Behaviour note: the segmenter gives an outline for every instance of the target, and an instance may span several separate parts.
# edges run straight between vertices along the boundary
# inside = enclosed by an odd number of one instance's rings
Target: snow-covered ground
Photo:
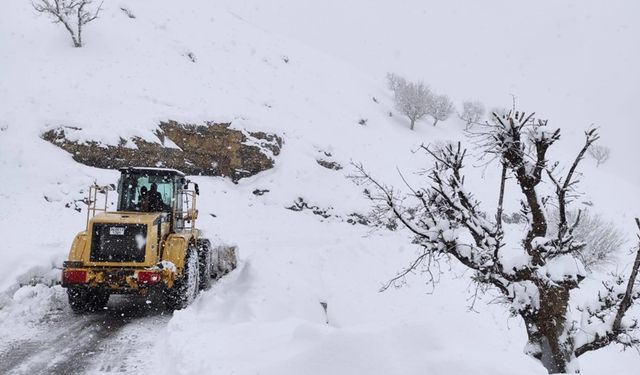
[[[545,369],[522,353],[526,339],[522,322],[486,297],[468,311],[473,291],[466,272],[452,263],[432,294],[420,275],[410,276],[407,286],[379,293],[377,289],[417,254],[407,234],[348,224],[342,219],[352,213],[366,213],[370,204],[350,179],[351,161],[361,162],[378,178],[402,188],[396,167],[414,184],[425,179],[412,173],[426,166],[424,155],[414,152],[420,144],[462,138],[463,122],[453,118],[434,127],[424,120],[411,132],[405,119],[387,114],[393,110],[391,94],[385,89],[384,72],[392,71],[429,82],[436,91],[450,94],[457,103],[472,97],[491,106],[510,107],[512,93],[525,110],[535,110],[566,136],[551,156],[567,164],[580,146],[582,131],[592,123],[602,126],[603,143],[614,149],[611,160],[597,169],[593,160],[585,160],[581,187],[594,207],[634,239],[633,217],[640,215],[639,176],[631,167],[639,158],[634,143],[640,132],[633,125],[633,99],[639,96],[637,8],[635,2],[536,2],[525,6],[506,1],[450,3],[364,1],[191,1],[184,5],[171,1],[107,0],[100,18],[85,28],[85,48],[72,48],[66,30],[34,12],[28,0],[5,3],[0,18],[0,185],[0,234],[0,356],[20,347],[33,360],[66,363],[78,350],[54,352],[29,349],[42,334],[47,344],[68,333],[98,331],[115,317],[108,314],[73,322],[61,288],[27,284],[32,276],[54,279],[75,233],[84,228],[85,212],[75,212],[72,202],[82,198],[90,182],[114,183],[118,173],[78,165],[68,154],[39,138],[43,131],[61,125],[80,127],[77,138],[116,144],[120,137],[138,136],[153,140],[152,131],[160,120],[231,121],[234,128],[274,132],[283,136],[285,144],[274,169],[235,184],[223,178],[194,177],[201,187],[200,225],[214,241],[239,245],[240,267],[203,294],[193,305],[168,319],[163,315],[137,316],[103,339],[106,345],[62,339],[62,344],[93,352],[79,369],[89,373],[155,371],[160,373],[399,374],[543,374]],[[635,374],[640,362],[639,354],[613,347],[580,357],[582,374]],[[469,162],[471,186],[482,201],[496,202],[496,167],[474,168]],[[332,219],[284,209],[300,197],[322,208],[331,208]],[[339,171],[324,169],[315,161],[322,156],[346,167]],[[622,252],[618,269],[628,266],[628,257]],[[506,212],[517,210],[517,201],[510,200]],[[252,195],[254,189],[270,189],[264,196]],[[54,370],[29,362],[23,367]],[[120,8],[128,8],[137,18],[129,18]],[[109,305],[118,313],[122,300]],[[131,354],[121,348],[139,348]]]

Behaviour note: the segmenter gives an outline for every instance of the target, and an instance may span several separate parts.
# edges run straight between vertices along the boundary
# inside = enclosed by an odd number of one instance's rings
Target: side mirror
[[[199,187],[197,183],[194,183],[195,191],[196,195],[199,195]]]

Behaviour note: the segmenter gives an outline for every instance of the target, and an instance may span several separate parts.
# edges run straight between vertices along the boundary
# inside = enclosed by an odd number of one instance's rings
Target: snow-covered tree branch
[[[37,12],[47,14],[52,18],[54,23],[61,23],[68,31],[73,41],[74,47],[82,47],[83,43],[82,38],[83,26],[97,18],[102,8],[102,1],[97,7],[93,6],[93,0],[34,0],[32,3],[33,7]]]
[[[586,131],[584,144],[565,175],[557,176],[557,163],[550,165],[547,156],[548,151],[560,138],[560,129],[547,130],[547,121],[533,120],[533,114],[510,112],[503,115],[494,113],[492,122],[485,124],[480,135],[484,152],[494,155],[502,171],[500,185],[496,187],[499,199],[495,215],[487,215],[481,210],[479,202],[465,184],[463,171],[466,152],[459,143],[433,149],[422,147],[433,161],[427,186],[417,189],[412,187],[409,195],[398,196],[394,189],[376,180],[360,165],[356,165],[361,180],[370,183],[374,190],[367,195],[374,201],[378,214],[384,210],[410,231],[416,243],[423,247],[420,257],[397,276],[401,277],[435,257],[452,257],[474,272],[473,280],[480,285],[496,289],[510,307],[510,311],[524,320],[528,341],[525,351],[539,360],[550,373],[577,371],[577,356],[613,343],[620,343],[627,346],[639,344],[636,335],[637,322],[625,318],[632,303],[640,296],[634,285],[640,262],[640,251],[629,275],[604,284],[605,288],[584,308],[582,322],[571,316],[571,292],[582,283],[588,272],[582,262],[582,252],[587,245],[573,234],[580,222],[580,214],[567,215],[577,182],[577,171],[585,154],[599,137],[595,130]],[[521,206],[528,224],[519,242],[506,244],[502,219],[502,205],[507,181],[515,181],[521,193]],[[550,201],[559,208],[555,222],[548,217]],[[554,195],[549,198],[542,187],[550,185],[555,188]]]

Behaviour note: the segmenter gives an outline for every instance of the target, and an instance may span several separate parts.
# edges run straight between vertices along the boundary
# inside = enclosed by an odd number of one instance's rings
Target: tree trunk
[[[82,18],[83,9],[86,4],[87,3],[82,3],[79,7],[77,14],[78,19],[77,26],[77,42],[75,46],[77,48],[82,47],[82,29],[83,25]]]
[[[75,48],[82,47],[81,43],[81,39],[77,38],[75,33],[71,26],[68,22],[66,22],[68,21],[58,14],[54,14],[58,19],[65,27],[70,34]]]
[[[506,180],[506,176],[508,168],[504,162],[502,164],[502,168],[500,188],[499,194],[498,205],[496,216],[496,226],[499,232],[503,231],[502,230],[502,217],[503,213],[504,199]]]
[[[528,205],[532,219],[530,228],[524,242],[524,247],[528,254],[532,256],[532,265],[539,265],[543,264],[542,255],[539,250],[534,248],[532,242],[535,237],[542,237],[546,236],[548,226],[544,211],[538,198],[539,197],[536,188],[537,182],[530,176],[523,165],[519,165],[515,170],[516,177],[519,185]]]
[[[566,315],[569,297],[569,290],[563,287],[553,286],[539,286],[540,309],[533,314],[520,313],[525,322],[531,350],[529,354],[538,359],[550,374],[557,373],[564,373],[575,370],[570,363],[574,358],[573,347],[570,342],[566,341],[565,333],[566,327]]]
[[[411,120],[410,129],[410,130],[414,130],[415,119],[409,119]]]
[[[434,121],[433,126],[436,126],[437,122],[439,121],[438,118],[434,118]]]

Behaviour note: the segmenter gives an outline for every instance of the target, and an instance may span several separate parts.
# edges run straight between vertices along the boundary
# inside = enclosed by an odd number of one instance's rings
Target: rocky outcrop
[[[230,128],[230,123],[207,123],[203,125],[183,124],[173,121],[160,123],[155,132],[158,139],[150,141],[137,137],[129,139],[122,139],[119,145],[105,145],[96,141],[80,142],[70,140],[64,131],[82,131],[77,128],[58,127],[43,133],[42,138],[69,152],[77,162],[94,167],[112,169],[130,166],[142,166],[174,168],[182,171],[189,175],[200,175],[229,177],[235,182],[243,178],[274,167],[274,157],[278,155],[283,144],[282,138],[274,134],[236,130]],[[136,147],[127,147],[132,142]]]
[[[337,162],[324,159],[318,159],[316,160],[319,165],[324,167],[328,169],[337,170],[341,170],[343,167],[338,163]]]

